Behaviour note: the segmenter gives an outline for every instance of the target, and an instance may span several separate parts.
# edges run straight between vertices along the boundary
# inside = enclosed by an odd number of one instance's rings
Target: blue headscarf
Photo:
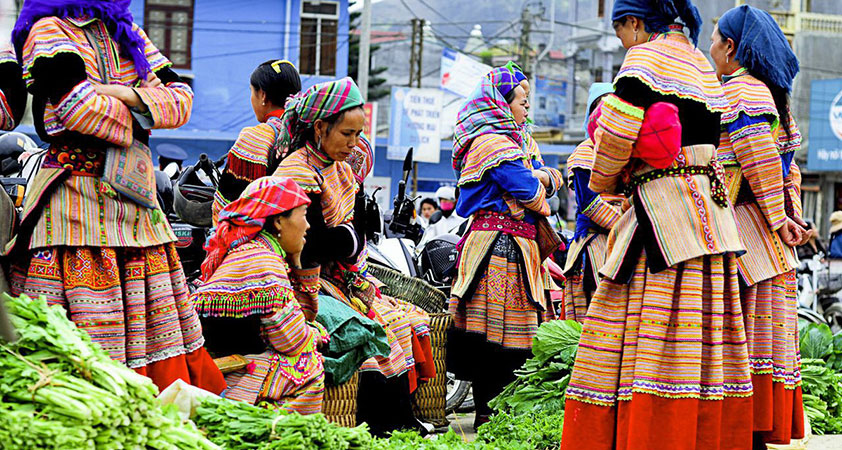
[[[642,19],[647,31],[651,33],[669,31],[669,26],[675,22],[676,18],[680,18],[689,31],[690,37],[694,44],[698,46],[698,40],[702,24],[702,20],[698,10],[693,4],[691,0],[615,0],[612,15],[612,21],[616,21],[628,16],[634,16]]]
[[[737,48],[735,57],[737,61],[751,73],[779,87],[791,91],[794,78],[799,71],[799,62],[778,24],[770,14],[757,8],[747,5],[743,5],[726,12],[718,22],[719,31],[722,36],[733,40]]]
[[[590,113],[593,103],[600,97],[606,94],[614,92],[613,84],[608,82],[599,82],[597,83],[593,83],[590,88],[586,105],[587,111],[583,125],[583,129],[587,131],[587,125],[590,117]]]
[[[19,61],[22,61],[23,47],[33,25],[42,18],[55,16],[60,18],[75,17],[88,17],[100,19],[105,25],[111,37],[119,46],[121,54],[133,61],[137,72],[140,78],[145,79],[150,69],[150,65],[145,54],[145,42],[138,32],[133,30],[133,16],[129,10],[130,0],[25,0],[12,33],[12,40]]]

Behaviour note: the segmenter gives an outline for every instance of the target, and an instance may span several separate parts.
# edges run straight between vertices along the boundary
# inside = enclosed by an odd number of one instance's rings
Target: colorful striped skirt
[[[765,443],[788,444],[791,439],[804,438],[804,420],[802,399],[796,289],[797,283],[795,271],[791,271],[743,288],[741,294],[748,346],[749,362],[754,390],[754,430]]]
[[[224,378],[203,346],[204,340],[198,317],[189,298],[184,274],[173,243],[145,248],[78,247],[57,247],[31,250],[28,266],[13,266],[12,289],[14,295],[45,296],[49,303],[61,305],[68,311],[69,318],[81,329],[85,330],[112,358],[149,377],[162,390],[178,378],[199,387],[219,394],[225,387]]]
[[[581,238],[587,241],[582,249],[578,252],[569,256],[578,259],[574,263],[571,270],[567,272],[568,276],[565,288],[564,303],[565,319],[574,320],[583,324],[592,295],[599,283],[599,276],[598,272],[605,260],[607,249],[607,235],[599,233]]]
[[[654,274],[648,271],[645,254],[638,260],[629,285],[603,279],[594,295],[586,317],[572,377],[568,388],[561,450],[640,449],[702,450],[749,449],[752,445],[752,389],[736,265],[731,254],[705,256],[685,261]]]

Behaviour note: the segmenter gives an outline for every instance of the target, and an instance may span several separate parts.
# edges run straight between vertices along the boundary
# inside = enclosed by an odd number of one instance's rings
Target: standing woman
[[[277,144],[282,127],[281,118],[284,112],[284,106],[287,99],[301,90],[300,76],[294,65],[286,60],[270,60],[259,65],[250,75],[250,100],[258,125],[247,127],[242,130],[233,146],[228,153],[226,163],[213,204],[213,220],[215,225],[219,211],[229,203],[237,199],[248,184],[258,178],[273,174],[283,156]]]
[[[208,351],[222,354],[243,354],[251,361],[248,367],[226,375],[227,388],[223,397],[255,404],[266,401],[285,409],[303,414],[320,413],[324,391],[324,370],[322,356],[316,348],[328,341],[326,331],[321,325],[306,318],[301,305],[313,303],[319,289],[318,269],[303,269],[300,257],[307,229],[306,210],[310,200],[294,181],[278,177],[262,177],[248,185],[237,200],[228,204],[220,213],[220,222],[208,242],[208,256],[202,268],[204,283],[192,297],[198,311],[202,315]]]
[[[170,69],[171,63],[151,43],[141,28],[133,24],[128,1],[52,0],[26,0],[12,36],[33,101],[33,118],[40,138],[51,145],[26,197],[16,248],[18,265],[12,280],[14,293],[46,297],[50,303],[65,306],[71,319],[116,360],[151,378],[161,390],[178,378],[216,393],[225,389],[224,379],[205,350],[200,322],[188,295],[184,274],[174,244],[176,238],[159,207],[150,208],[131,201],[102,181],[107,149],[114,146],[138,153],[137,144],[148,144],[150,128],[177,128],[189,120],[194,92]],[[151,157],[135,166],[153,170]]]
[[[370,170],[371,155],[360,150],[370,147],[362,133],[364,124],[363,103],[359,89],[349,77],[316,85],[287,102],[281,147],[295,150],[282,162],[274,175],[288,177],[298,183],[312,200],[306,215],[311,226],[302,255],[302,262],[306,267],[321,266],[322,290],[383,325],[392,351],[388,357],[371,358],[362,364],[358,400],[358,421],[368,423],[374,433],[381,435],[397,428],[414,428],[417,424],[412,414],[409,395],[417,373],[431,370],[431,364],[417,368],[413,348],[424,349],[425,361],[432,361],[429,340],[429,319],[423,311],[409,304],[380,295],[373,279],[366,274],[365,212],[361,184],[363,174]],[[427,377],[434,376],[433,370],[426,373]]]
[[[729,106],[713,69],[696,45],[702,22],[695,6],[688,0],[616,0],[612,15],[614,30],[628,51],[614,83],[615,91],[603,100],[594,135],[595,157],[588,186],[596,193],[612,192],[624,176],[631,204],[615,225],[608,242],[609,254],[600,272],[604,277],[590,302],[567,395],[561,449],[746,449],[751,447],[751,382],[734,253],[742,251],[736,226],[714,158],[719,140],[720,116]],[[669,166],[656,170],[650,153],[660,149],[651,145],[652,134],[642,132],[645,115],[665,108],[675,110],[682,129]],[[683,33],[679,18],[689,30],[690,39]]]
[[[792,438],[803,438],[804,430],[797,324],[796,271],[798,264],[794,246],[801,243],[789,230],[801,223],[800,176],[794,157],[801,144],[801,135],[789,110],[788,97],[795,76],[799,69],[797,58],[775,20],[766,12],[744,4],[725,13],[712,34],[711,55],[732,108],[722,116],[722,136],[718,157],[726,170],[735,215],[747,253],[737,260],[743,288],[741,293],[754,391],[754,428],[756,445],[765,447],[763,443],[788,444]]]
[[[541,270],[542,259],[536,237],[536,225],[550,213],[546,192],[553,190],[553,177],[549,169],[534,169],[523,149],[524,137],[522,127],[528,116],[529,103],[525,92],[511,71],[503,66],[489,72],[457,116],[453,163],[461,191],[456,210],[461,217],[472,217],[470,227],[461,245],[449,308],[455,323],[448,336],[447,367],[460,379],[472,381],[477,411],[475,427],[487,421],[491,413],[488,402],[515,378],[513,373],[530,357],[532,340],[540,324],[553,318],[552,304],[547,300]]]
[[[607,234],[621,216],[620,207],[611,203],[612,199],[610,194],[597,194],[589,188],[590,173],[595,158],[593,141],[588,137],[578,145],[567,161],[568,183],[576,196],[576,225],[573,240],[568,250],[564,273],[567,279],[564,298],[565,318],[583,323],[590,300],[599,283],[599,270],[604,262],[607,250]],[[613,85],[609,83],[593,83],[589,91],[588,112],[585,123],[600,103],[603,97],[613,92]]]

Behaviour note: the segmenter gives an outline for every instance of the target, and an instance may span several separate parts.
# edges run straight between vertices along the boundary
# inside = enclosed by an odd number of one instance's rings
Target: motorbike
[[[831,273],[829,263],[822,252],[818,252],[810,258],[801,260],[800,265],[796,272],[797,276],[797,292],[799,320],[811,323],[825,323],[829,325],[834,333],[842,329],[842,299],[838,296],[842,288],[842,273]]]

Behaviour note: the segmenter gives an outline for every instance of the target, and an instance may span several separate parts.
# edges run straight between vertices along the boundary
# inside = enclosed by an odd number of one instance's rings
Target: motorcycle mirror
[[[413,159],[413,147],[410,147],[408,151],[404,160],[403,167],[404,177],[406,180],[406,178],[408,174],[412,169]]]

